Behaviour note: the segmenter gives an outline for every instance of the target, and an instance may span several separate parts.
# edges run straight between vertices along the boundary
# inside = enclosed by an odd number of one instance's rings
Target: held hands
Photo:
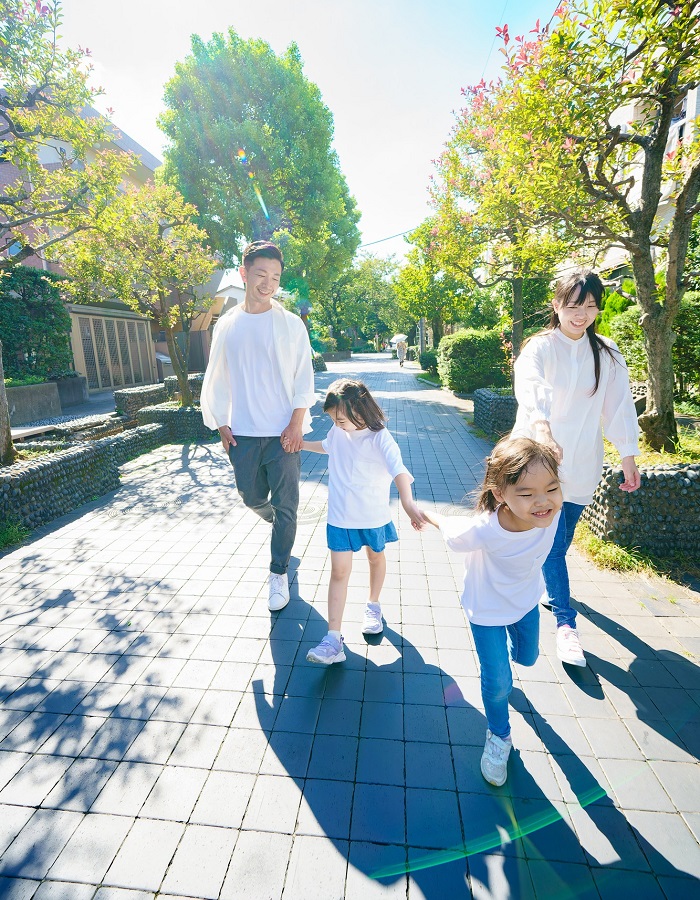
[[[401,501],[405,512],[411,521],[412,527],[418,531],[422,530],[426,525],[430,524],[430,520],[427,514],[420,509],[412,499],[411,500]]]
[[[302,426],[291,422],[281,434],[280,439],[283,449],[287,452],[291,453],[301,451],[304,442],[302,430]]]
[[[218,428],[224,450],[228,455],[229,446],[238,446],[233,436],[229,426],[222,426]]]
[[[624,480],[619,486],[620,490],[631,493],[639,488],[641,484],[641,476],[636,464],[634,456],[627,456],[622,458],[621,464],[624,476]]]

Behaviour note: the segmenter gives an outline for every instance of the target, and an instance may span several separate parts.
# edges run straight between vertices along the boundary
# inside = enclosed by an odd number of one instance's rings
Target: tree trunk
[[[513,303],[512,312],[512,358],[515,359],[519,355],[523,339],[523,279],[519,277],[511,279],[512,299]]]
[[[434,348],[437,348],[444,333],[444,324],[440,316],[436,316],[431,321],[431,326],[433,334],[433,344]]]
[[[633,254],[632,261],[639,304],[643,311],[641,323],[644,332],[648,363],[647,404],[644,414],[639,417],[639,423],[648,444],[655,450],[675,451],[678,440],[673,401],[674,383],[672,349],[675,337],[668,311],[659,301],[653,263],[650,252]]]
[[[6,392],[4,382],[4,371],[2,359],[2,345],[0,341],[0,466],[11,465],[17,458],[17,453],[12,442],[11,433],[9,411]]]
[[[177,378],[180,395],[180,405],[183,407],[190,407],[194,405],[193,395],[188,380],[188,374],[187,365],[185,360],[176,341],[172,326],[166,324],[165,329],[167,346],[175,374]]]

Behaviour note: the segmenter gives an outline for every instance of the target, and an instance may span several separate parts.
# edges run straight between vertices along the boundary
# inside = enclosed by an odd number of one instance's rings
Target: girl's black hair
[[[346,418],[359,429],[367,428],[371,431],[377,432],[385,427],[386,417],[383,411],[378,405],[362,381],[346,379],[339,379],[331,384],[328,389],[323,408],[324,412],[328,412],[333,409],[339,409]]]
[[[600,311],[604,290],[604,286],[599,276],[590,269],[581,269],[572,272],[558,280],[555,287],[554,301],[559,307],[570,305],[580,306],[586,303],[591,295]],[[586,330],[593,355],[595,382],[593,394],[597,392],[600,380],[600,355],[603,350],[614,363],[618,362],[614,350],[608,346],[596,332],[596,325],[595,320]],[[556,309],[553,308],[549,323],[540,334],[548,333],[561,325]]]
[[[549,447],[529,438],[504,438],[496,444],[491,454],[486,460],[486,470],[483,483],[476,501],[477,512],[493,511],[498,507],[499,503],[494,494],[494,490],[502,494],[507,487],[517,484],[526,471],[533,465],[541,464],[552,473],[553,478],[558,479],[558,464],[553,452]]]

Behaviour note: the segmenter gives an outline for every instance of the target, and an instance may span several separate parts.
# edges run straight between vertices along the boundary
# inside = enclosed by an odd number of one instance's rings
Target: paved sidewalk
[[[356,556],[345,622],[348,662],[328,670],[306,664],[304,655],[326,630],[325,459],[304,453],[299,529],[293,562],[292,602],[279,614],[268,613],[266,599],[269,527],[244,508],[234,491],[232,472],[218,444],[163,447],[123,467],[123,488],[46,529],[29,544],[0,557],[0,898],[47,900],[149,900],[166,897],[313,900],[392,898],[674,898],[694,897],[700,872],[700,769],[700,604],[689,591],[598,572],[574,555],[573,588],[590,669],[565,669],[555,658],[553,616],[543,613],[540,662],[532,669],[518,669],[512,716],[515,748],[505,788],[491,788],[478,773],[485,726],[471,636],[457,597],[463,560],[448,554],[437,531],[414,533],[402,511],[395,511],[401,541],[388,549],[384,636],[364,639],[359,627],[369,577],[365,560]],[[489,446],[464,425],[465,402],[423,384],[387,357],[366,356],[317,375],[318,396],[338,374],[360,374],[387,410],[421,503],[444,512],[469,505],[464,496],[476,487]],[[316,406],[315,438],[329,426]]]

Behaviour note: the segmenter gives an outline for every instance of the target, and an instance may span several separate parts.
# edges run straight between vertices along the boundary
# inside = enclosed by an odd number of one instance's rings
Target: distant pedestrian
[[[304,441],[303,449],[329,455],[329,465],[327,539],[331,557],[331,572],[328,593],[329,634],[306,655],[309,661],[326,665],[346,660],[341,629],[354,553],[365,547],[370,569],[369,597],[365,609],[362,630],[363,634],[379,634],[383,629],[380,595],[386,573],[385,544],[398,540],[389,505],[391,481],[396,484],[402,505],[417,531],[428,521],[413,499],[411,490],[412,476],[404,465],[398,445],[385,426],[385,416],[365,385],[360,381],[340,379],[329,386],[323,409],[334,422],[324,441]]]
[[[507,779],[507,763],[512,744],[507,700],[512,690],[511,660],[525,666],[534,666],[539,654],[539,601],[544,585],[541,567],[552,546],[560,517],[562,494],[557,472],[557,461],[551,449],[530,439],[504,439],[498,443],[487,460],[486,474],[476,506],[477,515],[469,517],[444,517],[425,511],[425,517],[440,529],[450,550],[466,553],[464,581],[461,601],[470,623],[481,672],[481,690],[487,721],[486,741],[481,760],[481,774],[491,784],[501,786]]]
[[[299,497],[300,455],[304,433],[312,429],[308,409],[315,401],[312,353],[306,328],[301,318],[289,312],[273,298],[279,287],[283,268],[282,254],[277,246],[267,241],[257,241],[245,247],[240,273],[245,285],[245,301],[221,317],[215,327],[212,346],[201,394],[201,407],[205,425],[218,430],[234,470],[238,492],[245,505],[272,525],[268,607],[272,611],[281,609],[290,601],[287,571],[296,532]]]
[[[396,345],[397,357],[399,361],[399,364],[402,368],[406,358],[407,352],[407,345],[405,341],[401,340]]]
[[[557,618],[557,657],[564,663],[585,667],[586,661],[576,626],[576,612],[571,606],[570,588],[566,557],[578,520],[600,481],[603,465],[603,432],[619,451],[624,478],[620,490],[634,492],[642,482],[634,458],[639,453],[637,417],[624,358],[613,341],[596,333],[595,321],[600,309],[604,288],[600,278],[591,270],[578,270],[560,279],[556,285],[551,319],[547,328],[529,339],[514,365],[514,382],[518,411],[512,436],[529,436],[552,449],[561,465],[564,504],[554,545],[544,565],[546,589],[544,600]]]

